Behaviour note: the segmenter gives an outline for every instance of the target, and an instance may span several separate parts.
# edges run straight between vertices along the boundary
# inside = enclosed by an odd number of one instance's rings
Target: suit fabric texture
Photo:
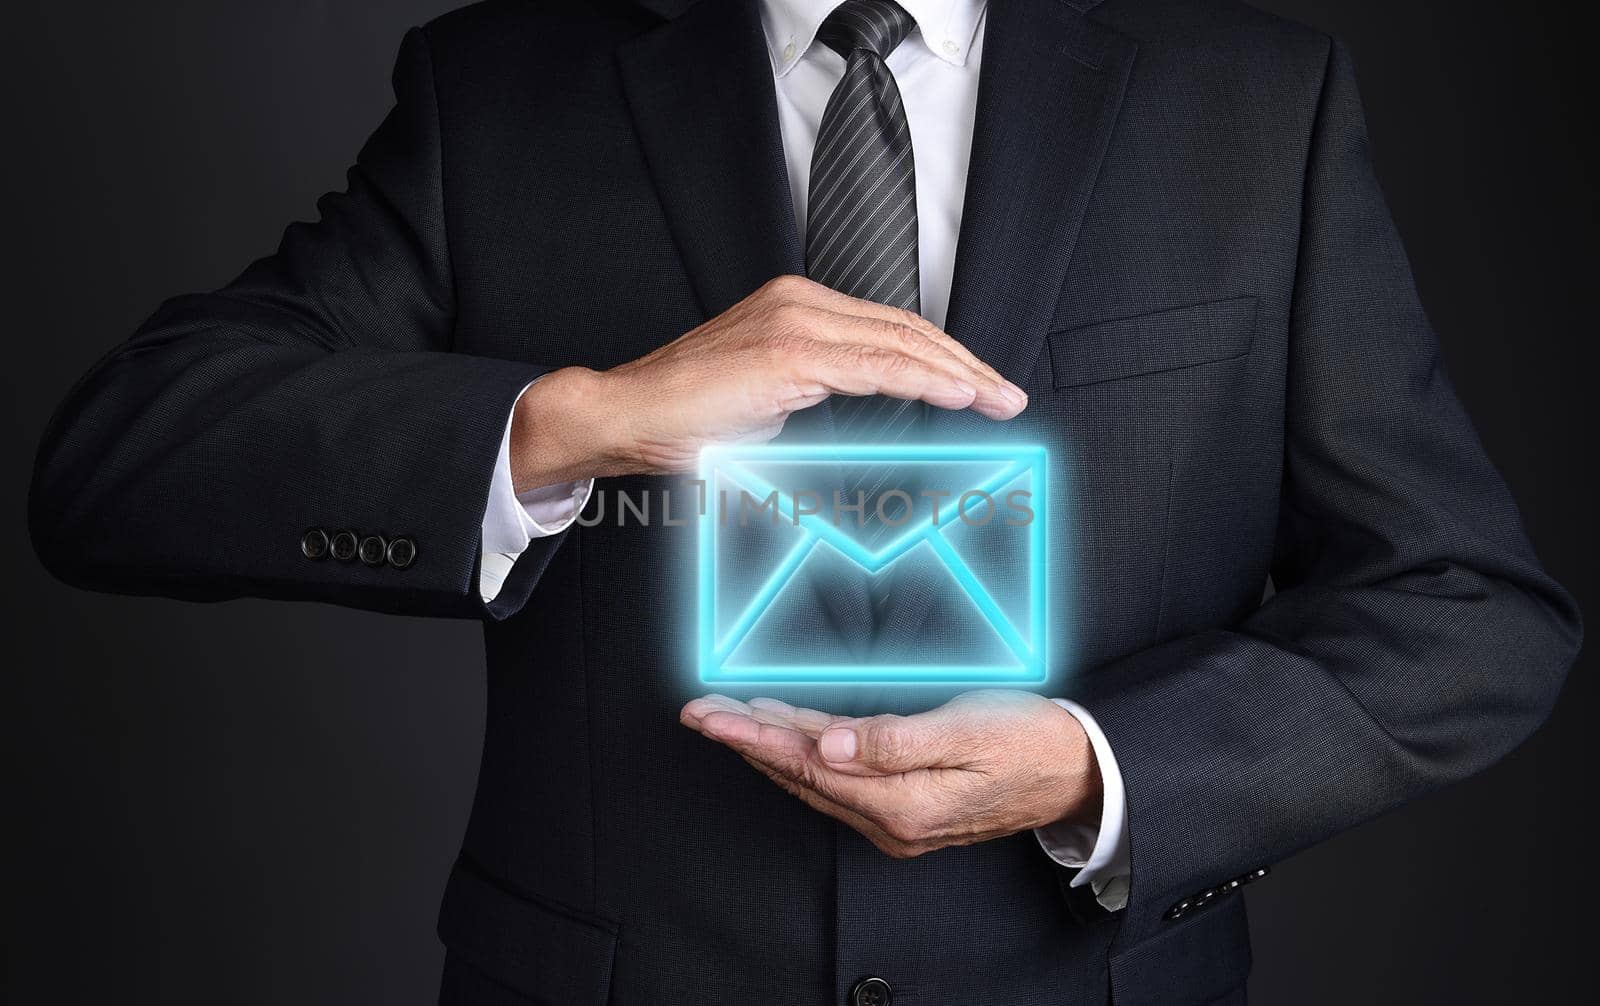
[[[1071,488],[1054,496],[1051,568],[1070,569],[1074,588],[1055,605],[1058,662],[1050,688],[1089,707],[1116,751],[1127,791],[1132,879],[1127,909],[1107,914],[1024,834],[898,862],[779,791],[732,753],[677,725],[676,709],[696,691],[689,650],[690,531],[606,520],[533,542],[490,604],[477,595],[480,524],[507,413],[526,383],[561,366],[613,367],[677,337],[779,275],[804,273],[756,4],[741,0],[480,3],[406,34],[393,78],[397,101],[337,193],[225,289],[173,299],[75,386],[44,436],[32,493],[31,526],[41,558],[60,578],[90,588],[212,601],[252,595],[483,620],[489,708],[477,799],[441,915],[446,1001],[614,1004],[843,1002],[864,974],[890,981],[896,1005],[1237,1002],[1250,962],[1243,900],[1229,882],[1495,760],[1545,717],[1579,642],[1578,612],[1535,560],[1511,500],[1454,396],[1375,178],[1349,54],[1328,36],[1229,2],[991,0],[948,331],[1031,395],[1006,434],[1049,447]],[[305,555],[308,527],[415,541],[408,567]],[[988,420],[930,410],[930,441],[995,438]],[[792,418],[787,437],[827,432],[827,404]],[[601,488],[657,495],[676,480],[638,477]]]

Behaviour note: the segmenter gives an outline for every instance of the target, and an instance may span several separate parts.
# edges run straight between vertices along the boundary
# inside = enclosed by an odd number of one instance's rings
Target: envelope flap
[[[937,529],[945,528],[964,511],[981,509],[985,499],[1034,465],[1036,457],[1010,449],[820,448],[767,446],[755,454],[733,453],[711,457],[706,483],[715,490],[723,479],[738,486],[738,492],[713,497],[723,520],[787,522],[807,530],[871,572],[883,569]]]

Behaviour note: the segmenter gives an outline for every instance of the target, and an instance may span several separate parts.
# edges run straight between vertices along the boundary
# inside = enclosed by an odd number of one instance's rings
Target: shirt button
[[[947,40],[943,44],[942,48],[947,54],[954,55],[960,53],[960,46],[953,41]]]
[[[892,989],[888,982],[880,977],[870,976],[859,980],[850,993],[850,1006],[889,1006],[892,999]]]
[[[793,61],[797,47],[791,42],[783,49],[783,59],[785,63]]]

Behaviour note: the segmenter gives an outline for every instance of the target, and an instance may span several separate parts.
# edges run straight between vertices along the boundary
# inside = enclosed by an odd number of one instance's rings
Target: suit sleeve
[[[1081,695],[1115,749],[1125,785],[1131,864],[1130,900],[1119,939],[1124,946],[1161,932],[1174,905],[1189,901],[1185,914],[1205,912],[1195,893],[1219,887],[1418,795],[1482,769],[1525,739],[1546,717],[1581,640],[1579,617],[1571,598],[1540,569],[1506,487],[1486,456],[1448,381],[1375,177],[1350,59],[1334,42],[1321,92],[1306,178],[1300,256],[1290,332],[1285,469],[1273,577],[1278,592],[1240,624],[1178,639],[1090,672]]]
[[[456,306],[443,200],[440,130],[427,42],[415,29],[405,38],[394,74],[396,105],[361,151],[343,192],[322,197],[318,222],[290,225],[276,253],[255,263],[223,290],[169,300],[127,341],[108,353],[72,390],[45,431],[34,476],[29,515],[36,549],[49,570],[68,583],[95,589],[213,601],[245,595],[321,600],[378,610],[480,616],[487,609],[476,588],[485,503],[507,415],[518,394],[547,368],[451,352]],[[312,528],[412,540],[416,559],[405,569],[302,555],[301,537]],[[501,618],[525,601],[560,537],[539,541],[487,612]]]

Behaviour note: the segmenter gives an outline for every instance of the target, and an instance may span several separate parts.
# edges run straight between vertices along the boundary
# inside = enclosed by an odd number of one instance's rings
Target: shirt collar
[[[896,0],[917,22],[919,41],[939,59],[956,66],[964,66],[988,0]],[[782,78],[796,65],[812,44],[821,25],[842,0],[761,0],[761,16],[775,75]],[[917,44],[908,38],[905,44]]]

